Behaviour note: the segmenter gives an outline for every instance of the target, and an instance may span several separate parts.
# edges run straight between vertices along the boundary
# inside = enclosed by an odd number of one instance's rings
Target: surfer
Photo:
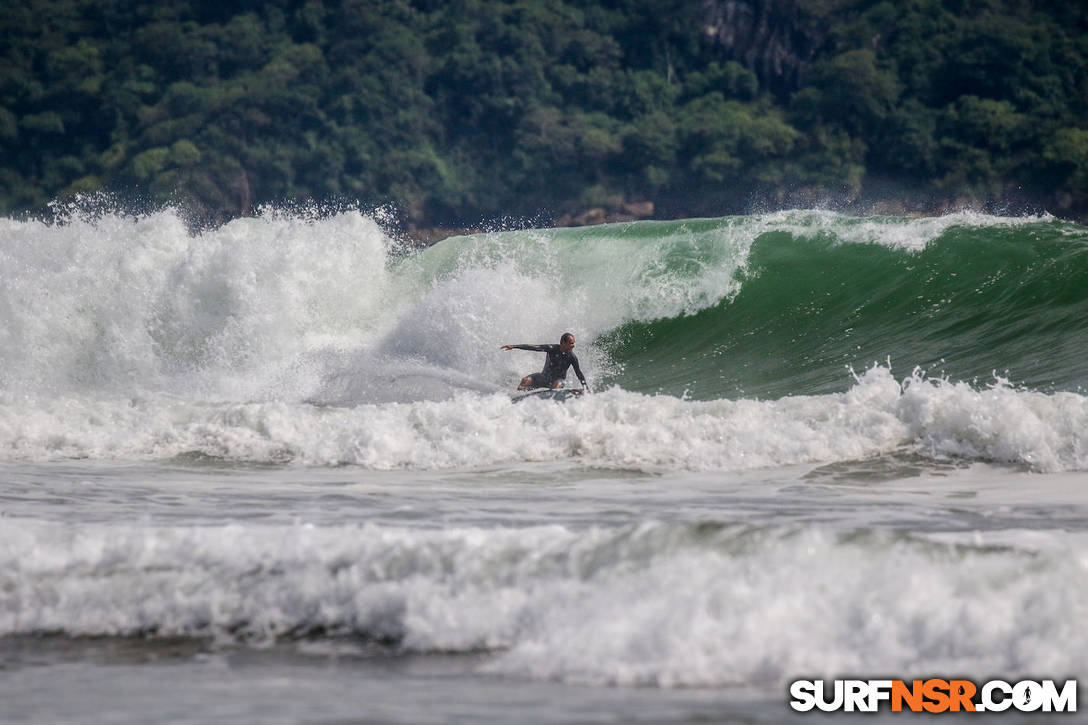
[[[572,333],[566,332],[561,337],[558,345],[554,344],[531,345],[527,344],[507,345],[502,346],[502,350],[519,349],[546,353],[547,357],[542,371],[528,375],[521,379],[518,390],[527,390],[533,388],[561,389],[568,370],[572,365],[584,389],[588,392],[588,385],[585,377],[580,368],[578,360],[572,351],[576,341]]]

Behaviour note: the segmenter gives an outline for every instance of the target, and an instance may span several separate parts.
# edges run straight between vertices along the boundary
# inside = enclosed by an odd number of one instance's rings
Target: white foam
[[[65,393],[89,390],[160,390],[199,395],[254,395],[267,380],[303,353],[328,344],[355,344],[360,337],[373,332],[389,309],[385,267],[389,241],[373,221],[354,211],[318,220],[286,218],[270,212],[261,218],[236,220],[214,231],[192,237],[175,212],[166,211],[134,219],[110,213],[91,219],[76,216],[59,225],[8,221],[0,230],[0,312],[3,316],[0,361],[2,388]]]
[[[115,213],[75,215],[56,225],[5,220],[0,232],[0,390],[65,395],[122,391],[164,392],[190,399],[319,399],[347,404],[386,397],[338,399],[320,388],[325,378],[393,379],[404,366],[446,371],[447,385],[432,397],[448,397],[458,390],[505,387],[540,362],[521,354],[497,354],[498,346],[510,342],[550,342],[569,329],[583,340],[579,350],[586,372],[603,373],[608,363],[588,342],[623,322],[692,312],[736,291],[732,276],[755,235],[726,226],[694,234],[681,228],[661,238],[604,237],[589,245],[555,231],[494,234],[450,241],[409,256],[392,255],[395,245],[371,219],[353,211],[314,219],[267,211],[258,218],[235,220],[219,229],[192,236],[174,211],[133,218]],[[460,385],[471,374],[479,384]]]
[[[849,244],[872,244],[905,251],[918,252],[953,228],[961,227],[978,228],[1013,228],[1055,220],[1048,214],[1014,217],[1002,217],[966,210],[941,215],[911,218],[866,216],[856,217],[828,210],[789,210],[751,217],[751,221],[767,231],[787,232],[799,238],[822,237]]]
[[[195,452],[230,460],[320,465],[352,464],[378,469],[471,467],[531,461],[576,461],[588,465],[649,470],[737,471],[804,463],[862,459],[905,450],[939,458],[950,457],[1024,465],[1039,471],[1088,471],[1088,397],[1072,393],[1044,394],[1021,391],[1000,384],[986,389],[914,376],[899,384],[886,367],[866,371],[846,393],[816,396],[793,396],[774,401],[739,400],[695,401],[610,390],[565,404],[539,399],[512,405],[507,394],[462,393],[448,400],[323,407],[280,402],[198,404],[172,397],[11,399],[0,405],[0,459],[14,462],[71,458],[158,459]]]
[[[8,519],[0,533],[0,635],[58,632],[74,635],[210,636],[260,641],[318,633],[337,633],[395,641],[402,650],[421,652],[495,651],[488,672],[577,682],[680,686],[750,683],[767,686],[803,677],[892,672],[905,677],[944,672],[1008,675],[1077,672],[1088,666],[1087,604],[1083,596],[1088,580],[1084,537],[1054,532],[1047,546],[1026,550],[990,545],[986,534],[955,544],[864,531],[837,533],[817,527],[712,527],[651,522],[614,529],[573,530],[562,527],[419,530],[400,528],[231,525],[223,527],[64,525]]]
[[[1046,472],[1088,470],[1088,396],[1072,393],[1045,394],[1015,389],[1002,381],[981,389],[963,382],[925,381],[916,375],[904,381],[905,389],[896,406],[897,417],[908,427],[913,440],[927,451],[934,454],[1021,464]]]
[[[586,343],[628,321],[657,319],[693,313],[734,294],[739,288],[734,276],[760,231],[724,222],[704,224],[694,231],[676,223],[640,226],[637,234],[621,224],[597,229],[590,240],[583,237],[586,231],[542,230],[483,234],[447,240],[421,253],[417,259],[397,267],[398,278],[411,278],[421,297],[407,310],[393,332],[397,353],[414,352],[425,355],[455,351],[458,362],[493,379],[501,374],[514,375],[509,365],[495,363],[491,347],[510,342],[535,343],[556,341],[563,331],[572,331],[584,342],[578,352],[595,372],[608,363]]]

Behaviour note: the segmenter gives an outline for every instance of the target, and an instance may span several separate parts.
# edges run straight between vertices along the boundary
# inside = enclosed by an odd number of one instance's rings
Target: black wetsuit
[[[572,366],[583,386],[587,385],[585,377],[580,369],[578,360],[574,352],[563,352],[558,344],[547,344],[539,345],[517,344],[512,348],[546,353],[547,357],[542,371],[528,376],[531,381],[530,387],[551,387],[555,381],[565,379],[568,369]]]

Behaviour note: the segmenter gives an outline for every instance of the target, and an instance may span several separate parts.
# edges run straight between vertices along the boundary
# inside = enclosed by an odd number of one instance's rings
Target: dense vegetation
[[[885,197],[907,205],[1011,199],[1070,215],[1088,212],[1088,12],[1081,3],[1010,0],[722,0],[270,0],[266,2],[95,0],[9,0],[0,12],[0,213],[39,210],[54,198],[105,188],[130,198],[180,202],[207,221],[248,213],[257,202],[308,199],[393,203],[411,224],[464,224],[504,216],[552,216],[597,206],[616,211],[631,201],[653,201],[659,216],[734,212],[754,204]]]

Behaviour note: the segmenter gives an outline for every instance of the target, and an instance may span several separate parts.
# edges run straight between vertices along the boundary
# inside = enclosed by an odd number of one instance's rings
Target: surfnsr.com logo
[[[894,712],[908,711],[933,713],[956,712],[1000,712],[1012,709],[1022,712],[1077,712],[1077,680],[1067,680],[1060,686],[1053,680],[1009,682],[992,680],[980,685],[968,680],[931,678],[926,680],[835,680],[831,683],[820,680],[797,680],[790,685],[791,706],[795,711],[806,712],[816,709],[826,712],[874,712],[886,708]]]

